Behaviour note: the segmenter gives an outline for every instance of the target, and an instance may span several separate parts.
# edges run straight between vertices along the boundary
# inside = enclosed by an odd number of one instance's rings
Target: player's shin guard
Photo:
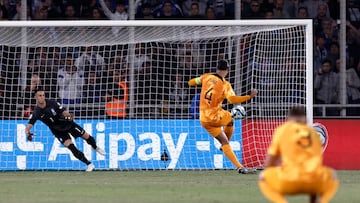
[[[238,168],[243,168],[243,167],[238,160],[233,151],[230,145],[231,144],[226,144],[222,146],[222,150],[226,157]]]
[[[285,197],[278,192],[274,190],[264,181],[260,180],[259,182],[259,186],[264,196],[269,200],[274,203],[287,203]]]
[[[89,134],[89,138],[85,141],[94,149],[98,148],[97,147],[95,139],[90,135]]]
[[[229,141],[230,141],[231,138],[233,134],[234,126],[232,121],[231,123],[230,123],[224,127],[224,132],[226,135]]]
[[[83,153],[76,148],[74,144],[70,144],[68,147],[68,148],[77,159],[88,165],[91,163],[88,159],[87,161],[87,159]]]

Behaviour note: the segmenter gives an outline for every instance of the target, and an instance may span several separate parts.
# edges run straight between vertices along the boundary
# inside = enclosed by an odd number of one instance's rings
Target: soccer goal
[[[308,121],[312,123],[312,20],[253,20],[247,21],[29,21],[23,22],[17,21],[1,22],[0,27],[1,101],[0,170],[81,170],[86,167],[56,140],[48,128],[38,120],[33,129],[35,136],[32,142],[27,141],[24,130],[35,103],[31,92],[38,86],[45,90],[47,98],[61,102],[65,108],[73,114],[76,122],[96,138],[98,145],[108,153],[105,157],[97,155],[82,139],[76,139],[76,145],[93,162],[97,169],[133,170],[138,169],[233,169],[234,167],[223,155],[219,149],[220,145],[202,128],[198,119],[198,103],[200,88],[191,88],[187,86],[187,80],[205,73],[215,71],[217,60],[228,59],[231,69],[228,78],[237,95],[247,94],[251,88],[258,88],[259,96],[244,104],[247,114],[246,119],[235,121],[235,131],[231,141],[232,147],[241,162],[248,167],[262,167],[266,153],[274,128],[286,119],[286,112],[289,107],[297,104],[306,105]],[[229,109],[233,106],[224,103],[224,109]]]

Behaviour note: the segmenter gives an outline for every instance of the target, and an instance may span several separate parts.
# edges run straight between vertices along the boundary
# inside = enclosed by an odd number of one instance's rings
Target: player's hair
[[[295,106],[291,108],[290,108],[288,112],[288,116],[306,116],[306,108],[303,106]]]
[[[44,91],[41,87],[37,87],[33,90],[32,94],[33,92],[33,97],[35,97],[36,93],[40,91]]]
[[[326,64],[324,63],[329,63],[331,67],[332,63],[333,62],[329,59],[325,59],[322,61],[322,65]]]
[[[229,65],[227,61],[225,60],[221,60],[218,62],[217,69],[220,70],[227,70],[229,67]]]

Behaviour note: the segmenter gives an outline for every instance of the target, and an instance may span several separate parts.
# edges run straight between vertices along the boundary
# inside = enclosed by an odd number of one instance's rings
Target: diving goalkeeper
[[[251,169],[246,169],[238,160],[233,151],[229,143],[233,133],[234,128],[233,123],[233,119],[231,113],[222,108],[222,104],[225,98],[226,98],[229,103],[236,104],[244,102],[256,96],[258,91],[256,89],[252,89],[250,95],[242,96],[236,96],[230,83],[225,78],[229,72],[229,67],[228,62],[224,60],[220,60],[217,65],[217,69],[215,73],[208,73],[196,78],[191,79],[188,83],[189,86],[201,85],[200,104],[200,120],[201,124],[207,131],[210,134],[220,142],[222,146],[221,148],[226,157],[236,166],[239,173],[246,174],[253,171],[248,171]],[[224,130],[221,128],[224,127]]]
[[[86,158],[83,152],[79,151],[71,140],[71,136],[75,138],[81,137],[95,150],[101,155],[105,155],[105,151],[97,146],[94,138],[88,134],[85,130],[73,121],[72,115],[68,112],[57,102],[50,100],[45,99],[45,91],[38,89],[34,90],[34,95],[36,102],[36,106],[32,114],[29,118],[29,123],[25,129],[25,133],[29,141],[33,140],[33,134],[29,132],[37,120],[39,120],[49,127],[49,128],[58,140],[66,147],[70,150],[75,157],[87,165],[86,171],[90,172],[94,170],[95,166]]]

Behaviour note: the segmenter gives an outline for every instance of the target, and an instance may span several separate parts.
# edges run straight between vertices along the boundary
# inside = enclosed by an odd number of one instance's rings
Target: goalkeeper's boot
[[[90,172],[94,170],[95,168],[95,167],[91,162],[87,167],[86,172]]]
[[[106,152],[102,149],[98,147],[96,148],[96,152],[103,156],[107,155],[106,154]]]

